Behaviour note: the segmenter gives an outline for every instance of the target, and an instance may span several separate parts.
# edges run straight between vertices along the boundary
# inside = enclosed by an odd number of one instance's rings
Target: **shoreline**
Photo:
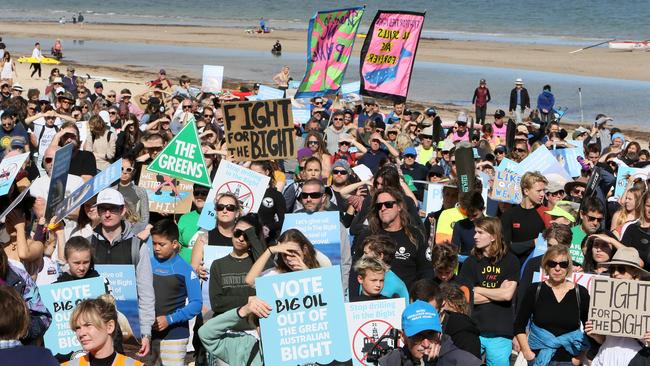
[[[594,48],[573,54],[568,53],[580,47],[557,45],[510,43],[506,42],[449,40],[444,38],[428,39],[420,39],[417,57],[419,61],[458,65],[468,65],[551,72],[563,74],[627,80],[650,81],[650,75],[647,71],[647,65],[650,60],[650,52],[623,52],[611,50],[607,48]],[[249,34],[244,32],[245,27],[240,28],[224,27],[211,27],[199,25],[150,25],[86,23],[82,26],[78,24],[61,24],[50,22],[35,22],[26,24],[15,22],[3,22],[3,37],[12,36],[22,38],[40,38],[43,44],[47,46],[57,38],[61,38],[64,43],[72,40],[89,40],[184,46],[192,46],[262,51],[268,51],[277,38],[283,43],[283,50],[290,52],[305,53],[307,41],[305,31],[295,30],[277,30],[269,34]],[[358,38],[353,53],[356,58],[361,48],[362,39]]]

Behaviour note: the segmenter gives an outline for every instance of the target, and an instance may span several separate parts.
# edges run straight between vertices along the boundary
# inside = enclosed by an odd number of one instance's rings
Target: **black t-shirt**
[[[475,244],[474,236],[475,232],[475,227],[473,222],[469,218],[465,218],[465,219],[458,221],[454,224],[452,238],[452,244],[456,246],[459,250],[459,254],[465,255],[469,255]]]
[[[452,338],[453,342],[457,347],[470,353],[479,358],[481,358],[481,353],[480,332],[477,325],[472,318],[462,313],[450,311],[444,311],[443,329],[443,333],[448,335]]]
[[[520,265],[516,257],[512,254],[508,252],[503,258],[495,263],[492,263],[492,259],[483,257],[479,259],[474,256],[470,256],[464,263],[458,277],[460,282],[471,287],[499,288],[505,280],[514,281],[518,281]],[[473,320],[477,323],[481,334],[488,334],[511,338],[513,335],[513,311],[512,307],[513,301],[491,301],[488,303],[474,305],[472,316]]]
[[[105,358],[100,359],[89,356],[89,362],[90,366],[112,366],[114,361],[117,356],[116,352],[112,352],[114,353]]]
[[[536,208],[526,209],[518,205],[510,208],[503,214],[501,219],[503,227],[503,238],[504,242],[510,245],[510,251],[518,257],[521,264],[527,258],[534,248],[534,241],[538,236],[545,229],[545,225]]]
[[[572,289],[567,292],[560,302],[558,302],[551,288],[545,283],[536,283],[529,286],[525,293],[524,299],[517,314],[514,326],[515,334],[525,333],[528,322],[532,315],[532,320],[537,326],[542,328],[557,336],[571,332],[580,328],[580,321],[584,324],[587,320],[590,297],[587,289],[578,284],[578,291],[580,295],[579,310],[575,289]],[[552,359],[554,361],[571,361],[571,355],[561,346],[557,351]],[[536,300],[537,286],[541,286],[539,293]]]
[[[96,160],[94,154],[88,151],[78,150],[75,152],[73,152],[70,164],[69,174],[80,176],[85,175],[95,176],[97,172]]]
[[[642,228],[638,222],[628,226],[622,238],[621,242],[627,246],[635,248],[639,253],[641,260],[643,260],[645,270],[650,270],[650,228]]]
[[[232,237],[227,237],[222,234],[221,233],[218,229],[218,225],[214,229],[208,232],[208,245],[219,246],[232,246]]]
[[[286,203],[282,194],[274,187],[269,187],[265,192],[265,194],[258,212],[259,217],[262,224],[270,229],[269,237],[275,239],[280,235],[285,216],[286,208]]]

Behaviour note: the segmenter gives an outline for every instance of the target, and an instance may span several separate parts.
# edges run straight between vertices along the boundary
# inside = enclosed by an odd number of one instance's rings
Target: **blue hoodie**
[[[549,91],[543,91],[538,97],[537,105],[539,110],[542,111],[547,110],[546,114],[547,113],[551,112],[554,106],[554,95]]]

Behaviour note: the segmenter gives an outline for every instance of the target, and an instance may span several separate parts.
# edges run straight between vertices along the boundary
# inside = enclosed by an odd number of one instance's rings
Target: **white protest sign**
[[[203,65],[202,82],[202,91],[210,93],[216,93],[222,90],[224,68],[223,66]]]
[[[349,340],[351,345],[353,366],[368,366],[374,364],[367,361],[368,354],[373,347],[383,349],[400,347],[388,338],[380,340],[381,337],[389,335],[392,329],[401,329],[401,315],[406,306],[404,297],[403,298],[392,299],[346,303],[345,305]]]
[[[435,212],[439,211],[442,207],[443,195],[443,191],[444,185],[437,183],[429,183],[425,192],[423,204],[427,213]]]
[[[228,192],[232,193],[238,197],[244,209],[242,214],[255,213],[258,211],[265,193],[270,181],[270,177],[263,175],[241,166],[222,159],[217,172],[212,187],[206,199],[205,204],[199,219],[199,226],[208,231],[213,229],[216,224],[216,214],[214,201],[218,194]]]
[[[21,169],[25,161],[29,155],[28,151],[27,153],[22,154],[4,158],[0,163],[0,196],[4,195],[8,193],[18,173]]]
[[[360,164],[356,166],[352,168],[352,169],[357,176],[361,181],[365,181],[370,179],[374,176],[372,172],[367,166],[363,164]]]

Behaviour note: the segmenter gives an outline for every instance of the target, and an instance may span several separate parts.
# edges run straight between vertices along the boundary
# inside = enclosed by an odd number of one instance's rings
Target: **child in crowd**
[[[172,220],[166,219],[158,221],[152,228],[151,232],[153,243],[154,258],[152,258],[152,268],[154,277],[155,309],[156,318],[152,335],[152,365],[174,365],[183,366],[189,335],[189,328],[188,321],[200,313],[202,305],[201,289],[198,277],[190,265],[177,255],[180,246],[178,228]]]
[[[362,294],[352,301],[363,301],[387,299],[387,297],[380,294],[384,286],[384,277],[388,269],[387,265],[381,261],[373,257],[367,257],[363,256],[355,265],[355,270],[357,273],[357,280],[360,285],[362,292]]]

